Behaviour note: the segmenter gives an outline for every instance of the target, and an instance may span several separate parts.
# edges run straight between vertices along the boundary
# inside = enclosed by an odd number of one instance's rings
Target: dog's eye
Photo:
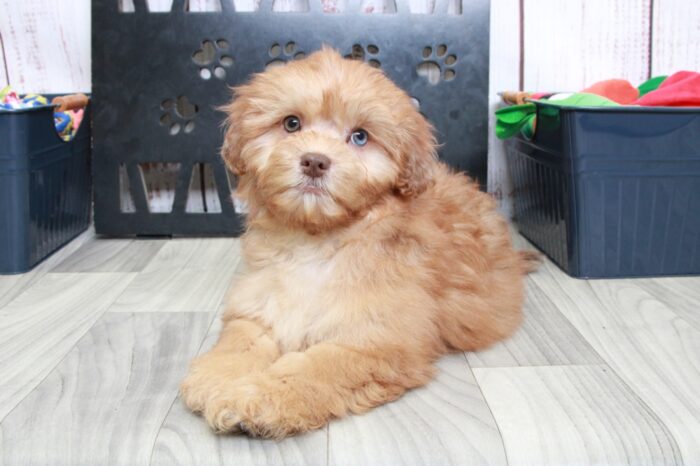
[[[292,133],[297,131],[301,129],[301,122],[299,118],[293,115],[290,115],[285,118],[283,123],[284,127],[287,132]]]
[[[360,147],[366,145],[369,137],[367,132],[362,129],[358,129],[352,132],[350,137],[350,141],[355,145]]]

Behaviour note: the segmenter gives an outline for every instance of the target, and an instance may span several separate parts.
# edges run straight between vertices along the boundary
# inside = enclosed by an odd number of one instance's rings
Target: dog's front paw
[[[259,407],[256,401],[256,395],[257,388],[254,384],[247,383],[243,384],[236,384],[227,390],[218,393],[207,400],[206,405],[202,412],[206,421],[213,430],[219,433],[232,433],[241,432],[257,435],[248,427],[251,423],[251,419],[259,417]]]
[[[203,374],[191,371],[181,384],[180,389],[181,398],[187,407],[195,413],[200,413],[203,411],[207,401],[217,389],[216,384],[206,378]]]
[[[203,414],[208,424],[217,432],[242,432],[254,437],[281,438],[321,427],[327,420],[313,409],[312,401],[285,380],[256,376],[239,379],[229,390],[219,393],[207,401]]]
[[[195,359],[191,364],[189,372],[180,387],[181,396],[184,402],[192,411],[200,413],[204,411],[206,404],[218,394],[228,391],[235,381],[247,373],[243,364],[238,363],[234,355],[211,352]]]

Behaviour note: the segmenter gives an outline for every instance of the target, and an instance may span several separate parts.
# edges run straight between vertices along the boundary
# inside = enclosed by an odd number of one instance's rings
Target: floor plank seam
[[[546,368],[551,368],[596,367],[609,367],[609,364],[603,360],[603,362],[594,364],[590,363],[568,364],[537,364],[529,365],[531,364],[513,366],[493,365],[486,366],[482,367],[469,367],[472,371],[476,370],[501,369],[523,369]]]
[[[152,308],[133,310],[117,310],[121,306],[120,299],[125,296],[129,296],[132,291],[128,285],[110,305],[106,312],[115,313],[142,312],[202,312],[200,309],[180,309],[172,311],[164,310],[157,308]],[[231,279],[235,279],[236,275],[235,272],[240,264],[240,257],[235,266],[217,266],[209,268],[205,270],[191,269],[184,267],[177,269],[180,271],[205,272],[216,271],[228,272],[234,270]],[[227,298],[230,288],[234,281],[231,281],[219,300],[212,306],[213,310],[209,310],[203,312],[210,312],[218,313],[221,306]],[[154,273],[154,271],[143,271],[139,272],[132,272],[136,276],[134,282],[144,274]]]
[[[680,457],[680,461],[676,463],[681,465],[686,464],[683,459],[683,454],[678,444],[678,440],[674,437],[670,429],[657,413],[649,406],[642,396],[639,395],[628,382],[607,360],[603,359],[606,363],[598,366],[606,367],[619,381],[629,392],[634,397],[641,407],[646,410],[650,417],[652,417],[664,430],[669,439],[672,440]]]
[[[149,465],[153,465],[153,457],[158,438],[159,437],[163,427],[175,404],[179,399],[179,387],[172,401],[161,422],[154,439],[149,456]],[[200,344],[193,353],[192,357],[196,357],[200,352],[213,325],[215,320],[218,316],[218,312],[212,312],[213,315],[206,330],[204,332]]]
[[[587,344],[589,348],[599,359],[607,364],[602,356],[592,343],[586,338],[584,336],[572,321],[568,318],[566,314],[562,312],[560,307],[553,303],[557,313],[559,315],[564,319],[576,333],[576,334],[581,340]],[[541,287],[533,280],[527,280],[528,286],[534,286],[542,293],[546,296],[547,295],[546,291]],[[553,278],[555,277],[549,277],[556,282],[563,293],[563,289],[560,283]],[[600,301],[596,294],[596,299],[598,299],[598,303],[601,305]],[[542,367],[547,367],[552,365],[544,366]]]
[[[672,440],[679,456],[679,461],[675,463],[681,465],[687,464],[683,458],[683,453],[678,442],[665,422],[661,418],[633,388],[609,363],[606,363],[610,371],[617,377],[620,382],[635,398],[638,403],[648,412],[649,416],[655,420],[664,430],[669,439]]]
[[[153,458],[158,438],[162,430],[163,426],[168,418],[175,404],[179,399],[179,388],[175,395],[171,403],[162,420],[155,436],[153,444],[151,447],[149,455],[149,460],[148,464],[151,465],[153,464]]]
[[[505,440],[502,434],[501,429],[491,407],[488,402],[481,386],[468,361],[466,353],[462,352],[463,357],[469,371],[478,388],[482,398],[486,406],[487,407],[496,427],[500,440],[506,462],[506,466],[510,465],[510,462],[507,449],[505,445]]]
[[[605,356],[596,349],[597,344],[593,341],[589,340],[579,329],[575,322],[570,319],[565,314],[565,316],[577,331],[600,356],[602,360],[619,381],[629,392],[639,404],[658,425],[662,427],[669,440],[672,441],[675,447],[675,451],[679,456],[679,460],[677,464],[684,464],[683,453],[679,443],[683,440],[676,438],[666,423],[662,421],[662,418],[640,394],[633,388],[633,384],[626,378],[623,371],[618,370],[614,361],[610,358]],[[602,309],[607,309],[608,307],[596,289],[589,280],[584,280],[584,285],[587,289],[587,293],[592,299],[592,304]],[[565,284],[558,279],[552,273],[542,279],[549,279],[555,284],[559,293],[569,301],[573,302],[573,298],[565,291]],[[675,318],[687,323],[689,322],[673,310],[672,306],[666,305],[667,309],[671,310]],[[665,303],[654,294],[649,292],[657,301]],[[638,342],[634,342],[635,348]],[[640,288],[646,291],[646,288]]]
[[[122,274],[133,274],[138,276],[141,272],[106,271],[54,271],[52,270],[46,273],[61,275],[75,274],[86,275],[102,275],[119,273]]]

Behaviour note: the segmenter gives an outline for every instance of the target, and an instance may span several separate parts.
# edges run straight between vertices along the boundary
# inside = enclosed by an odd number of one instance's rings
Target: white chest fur
[[[340,291],[337,287],[338,258],[322,253],[319,248],[310,246],[296,249],[282,258],[276,257],[261,267],[252,269],[238,282],[231,296],[231,307],[236,315],[253,318],[262,321],[272,329],[274,336],[284,351],[301,350],[314,343],[331,338],[340,329],[345,318],[345,309],[338,305]]]

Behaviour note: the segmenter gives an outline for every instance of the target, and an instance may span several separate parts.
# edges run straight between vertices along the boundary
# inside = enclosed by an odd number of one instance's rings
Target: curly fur
[[[249,269],[233,288],[217,346],[194,361],[181,389],[184,401],[216,430],[277,438],[321,427],[331,419],[351,413],[360,413],[401,396],[406,390],[427,383],[434,374],[433,362],[444,352],[481,349],[508,336],[520,325],[524,275],[533,268],[537,257],[513,250],[506,222],[496,211],[494,201],[463,174],[454,173],[436,159],[432,127],[413,107],[408,96],[379,71],[357,61],[344,60],[334,51],[325,49],[306,59],[256,75],[251,82],[236,89],[236,98],[227,106],[228,124],[222,154],[228,166],[240,176],[237,193],[250,207],[242,250]],[[324,153],[332,163],[326,175],[313,181],[302,174],[300,159],[304,153]],[[357,127],[368,131],[370,143],[363,147],[352,146],[347,137]],[[302,130],[288,134],[281,124],[287,115],[299,116]]]

